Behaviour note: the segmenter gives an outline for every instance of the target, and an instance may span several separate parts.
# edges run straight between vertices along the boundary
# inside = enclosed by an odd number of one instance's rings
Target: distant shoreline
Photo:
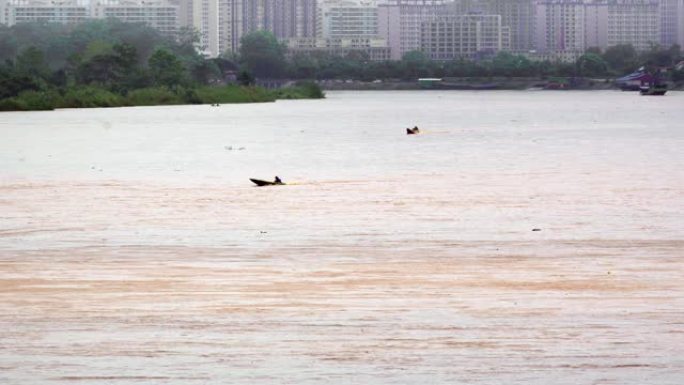
[[[268,89],[260,87],[231,85],[227,86],[210,86],[172,89],[165,87],[157,87],[136,89],[124,94],[116,93],[101,87],[91,86],[69,87],[65,89],[31,90],[24,91],[14,97],[0,99],[0,112],[21,111],[42,111],[69,108],[126,107],[176,105],[207,104],[215,105],[226,104],[273,102],[284,99],[320,99],[326,97],[320,87],[310,81],[275,89]]]
[[[504,90],[621,90],[615,84],[613,79],[557,78],[498,78],[445,78],[442,82],[432,85],[423,85],[415,81],[404,81],[394,80],[384,81],[328,80],[318,81],[317,84],[323,89],[328,91],[343,90],[382,90],[386,91],[397,90],[463,90],[467,91]],[[684,90],[684,83],[675,84],[670,82],[668,90]]]

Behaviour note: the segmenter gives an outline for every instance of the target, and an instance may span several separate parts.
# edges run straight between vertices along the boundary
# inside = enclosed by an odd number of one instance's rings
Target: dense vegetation
[[[198,38],[192,31],[184,30],[174,38],[167,37],[142,24],[128,24],[113,20],[98,20],[72,26],[57,24],[27,23],[7,27],[0,24],[0,110],[29,110],[71,107],[101,107],[142,105],[205,103],[232,103],[273,101],[280,98],[319,98],[324,96],[317,86],[307,83],[273,91],[254,86],[255,80],[248,67],[225,59],[204,59],[194,48]]]
[[[360,80],[393,79],[414,80],[419,77],[537,77],[560,76],[603,77],[616,77],[630,73],[642,66],[670,68],[684,59],[680,47],[676,45],[666,49],[654,45],[649,51],[639,53],[630,45],[622,45],[611,47],[603,51],[597,48],[591,48],[574,63],[568,63],[541,61],[532,61],[524,56],[502,52],[493,57],[475,61],[463,59],[443,62],[431,61],[420,51],[407,52],[400,61],[372,62],[363,52],[353,52],[343,57],[336,56],[325,53],[296,54],[287,59],[285,49],[269,32],[259,31],[246,36],[243,42],[239,56],[243,65],[251,70],[258,76],[276,78],[303,79],[356,79]],[[669,75],[675,80],[684,80],[684,71],[672,70]]]
[[[590,49],[574,63],[539,61],[533,61],[523,56],[500,51],[496,56],[475,61],[463,59],[443,62],[431,61],[420,51],[407,52],[400,61],[371,62],[362,52],[353,52],[343,58],[324,53],[306,54],[296,54],[286,60],[283,47],[268,32],[257,32],[249,36],[248,44],[243,45],[240,54],[244,64],[251,68],[260,76],[279,78],[304,79],[356,79],[360,80],[391,79],[414,80],[419,77],[570,77],[597,77],[612,78],[625,75],[644,65],[652,70],[659,68],[669,68],[668,76],[677,81],[684,80],[684,70],[674,70],[674,66],[684,59],[680,47],[676,45],[666,49],[656,46],[648,51],[639,53],[630,45],[622,45],[611,47],[603,51],[596,48]]]
[[[95,20],[76,25],[28,23],[7,27],[0,24],[0,110],[25,110],[79,107],[204,103],[227,103],[269,101],[281,98],[323,98],[322,90],[312,83],[305,83],[293,88],[267,90],[254,86],[258,79],[354,79],[368,81],[378,79],[401,79],[413,81],[419,77],[618,77],[643,66],[671,68],[667,76],[676,81],[684,81],[684,70],[672,68],[684,58],[678,45],[665,49],[655,46],[649,51],[640,53],[628,45],[611,47],[606,50],[590,49],[575,63],[556,63],[532,61],[523,56],[505,53],[475,61],[469,60],[434,62],[418,51],[409,52],[399,61],[370,62],[362,52],[353,52],[343,57],[322,53],[286,55],[286,48],[269,32],[259,31],[243,36],[240,53],[228,58],[205,59],[196,50],[197,34],[185,29],[172,39],[145,25],[124,23],[116,20]]]

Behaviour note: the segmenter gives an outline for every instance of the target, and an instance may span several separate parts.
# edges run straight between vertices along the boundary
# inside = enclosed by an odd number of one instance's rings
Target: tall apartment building
[[[661,29],[660,42],[663,45],[668,47],[674,44],[679,44],[680,46],[684,46],[684,0],[659,0],[660,16],[660,25]]]
[[[535,17],[536,15],[535,0],[452,0],[448,4],[446,14],[453,14],[457,15],[468,14],[501,15],[502,19],[502,25],[509,28],[511,35],[511,51],[525,52],[535,48]]]
[[[530,0],[482,0],[482,13],[502,16],[502,25],[509,28],[511,37],[510,46],[510,51],[523,52],[529,51],[535,48],[535,31],[536,23],[535,19],[536,13],[534,1]]]
[[[585,5],[586,10],[585,15],[585,44],[587,48],[594,47],[605,48],[608,43],[608,28],[609,10],[607,6],[604,2],[593,2]]]
[[[485,15],[500,15],[502,19],[502,27],[507,27],[510,34],[510,45],[508,49],[513,51],[524,52],[534,49],[535,45],[535,9],[534,0],[388,0],[379,7],[379,25],[381,34],[387,38],[392,49],[392,59],[399,59],[406,52],[413,50],[420,49],[421,40],[420,33],[422,23],[443,16],[454,16],[474,14]]]
[[[316,33],[316,29],[317,11],[316,0],[297,0],[291,1],[273,0],[269,0],[265,2],[264,13],[264,29],[272,31],[278,39],[313,37]]]
[[[467,14],[469,15],[450,16],[440,17],[436,19],[422,23],[421,30],[421,46],[426,55],[433,60],[451,60],[459,58],[476,58],[481,55],[490,55],[509,48],[510,44],[510,35],[507,27],[502,26],[502,15],[487,15]]]
[[[392,60],[399,60],[407,52],[421,49],[421,26],[423,22],[429,21],[446,14],[447,9],[443,6],[451,1],[445,0],[390,0],[378,6],[378,32],[380,36],[386,39],[390,49],[390,56]]]
[[[563,55],[566,53],[583,53],[586,49],[585,34],[586,8],[584,2],[580,0],[541,0],[536,5],[536,47],[538,51],[545,52],[553,52]]]
[[[193,22],[192,23],[193,11],[193,0],[167,0],[169,4],[176,6],[178,9],[178,24],[179,28],[192,28]]]
[[[0,23],[5,24],[10,26],[18,23],[27,22],[50,22],[66,24],[72,24],[81,22],[85,20],[89,17],[88,7],[81,5],[75,0],[7,0],[0,3]]]
[[[94,0],[90,6],[91,17],[100,19],[113,18],[126,22],[133,23],[143,23],[148,25],[167,35],[175,35],[178,30],[178,6],[169,3],[163,0]]]
[[[369,60],[390,60],[390,50],[385,39],[379,36],[378,23],[378,10],[376,0],[320,0],[317,6],[315,35],[311,37],[294,37],[285,40],[290,53],[305,53],[323,52],[335,55],[346,55],[353,52],[365,54]]]
[[[678,7],[678,24],[677,28],[678,32],[677,36],[678,35],[676,43],[680,45],[680,47],[684,47],[684,0],[682,0]]]
[[[192,5],[189,19],[192,21],[188,25],[198,30],[200,34],[200,45],[207,56],[214,57],[227,52],[238,52],[241,38],[246,34],[258,30],[267,30],[272,32],[280,39],[299,37],[311,37],[315,36],[316,20],[316,0],[177,0],[183,2],[190,2]]]
[[[555,53],[562,58],[571,59],[591,47],[604,48],[621,44],[631,44],[638,50],[646,50],[661,40],[660,25],[660,12],[658,0],[543,0],[537,3],[536,48],[540,53]]]
[[[195,29],[199,35],[199,42],[198,47],[206,56],[215,57],[220,53],[219,44],[219,10],[220,0],[179,0],[183,3],[179,6],[183,15],[181,19],[181,26]]]
[[[622,44],[632,44],[636,49],[641,51],[649,49],[652,45],[656,45],[661,41],[659,4],[657,0],[608,0],[605,5],[608,9],[607,30],[607,41],[605,46],[612,46]]]

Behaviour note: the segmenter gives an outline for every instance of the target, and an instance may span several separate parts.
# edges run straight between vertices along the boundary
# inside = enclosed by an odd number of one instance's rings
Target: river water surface
[[[684,384],[684,92],[652,99],[625,92],[477,92],[329,92],[327,99],[243,105],[153,107],[0,113],[0,384],[615,384]],[[277,174],[289,185],[254,188],[247,178],[271,179]],[[418,125],[424,134],[407,136],[404,128]]]

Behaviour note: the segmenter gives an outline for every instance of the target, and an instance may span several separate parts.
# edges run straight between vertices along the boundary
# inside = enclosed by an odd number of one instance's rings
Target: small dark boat
[[[268,186],[279,185],[283,185],[286,183],[274,181],[269,181],[251,178],[250,177],[250,181],[251,181],[258,186]]]
[[[415,128],[406,128],[406,134],[408,135],[412,135],[419,134],[420,131],[419,131],[418,127],[413,127]]]

